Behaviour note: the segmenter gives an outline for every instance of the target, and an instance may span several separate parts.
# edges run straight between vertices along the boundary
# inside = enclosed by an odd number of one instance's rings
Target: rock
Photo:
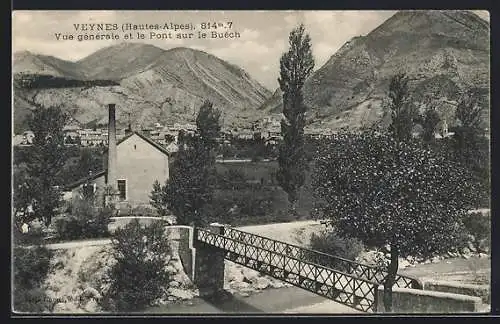
[[[473,243],[471,242],[469,242],[468,245],[468,249],[472,252],[476,252],[477,250]]]
[[[471,254],[471,250],[469,248],[465,247],[466,248],[463,248],[461,252],[462,252],[463,255],[469,255]]]
[[[251,295],[247,292],[240,292],[239,295],[243,297],[248,297]]]
[[[177,274],[178,272],[175,266],[171,264],[169,264],[166,268],[165,270],[170,274],[173,275]]]
[[[485,253],[480,253],[478,254],[479,258],[485,258],[489,257],[489,255]]]
[[[256,280],[259,276],[259,272],[256,271],[251,269],[243,269],[243,271],[242,273],[244,277],[243,281],[251,283],[256,281]]]
[[[237,290],[242,290],[250,287],[250,283],[243,281],[241,282],[233,282],[231,283],[232,287],[233,287]]]
[[[175,301],[178,299],[174,296],[171,295],[167,297],[167,300],[170,301]]]
[[[229,266],[226,271],[225,276],[226,274],[226,281],[230,282],[233,281],[242,282],[244,279],[245,278],[240,268],[237,268],[233,266]]]
[[[430,264],[431,262],[431,260],[427,259],[422,263],[425,264]]]
[[[441,259],[437,256],[435,256],[431,259],[431,263],[438,263],[440,260]]]
[[[78,306],[74,304],[69,302],[70,303],[57,303],[54,307],[52,312],[55,313],[82,313],[85,312],[81,309],[77,307]]]
[[[261,290],[265,289],[270,286],[269,280],[263,277],[258,277],[255,284],[255,288]]]
[[[83,290],[81,297],[85,298],[96,299],[101,299],[102,297],[98,290],[92,287],[88,287]]]
[[[87,312],[94,313],[98,311],[99,309],[98,303],[97,303],[95,299],[91,299],[85,304],[84,309]]]
[[[194,294],[190,291],[177,288],[169,288],[168,291],[169,295],[177,298],[183,300],[188,300],[193,298],[194,296]]]
[[[173,280],[169,282],[169,287],[176,288],[180,287],[180,283],[174,280]]]
[[[463,254],[462,257],[464,259],[469,259],[470,257],[471,256],[467,254]]]
[[[270,284],[271,287],[274,288],[278,289],[281,288],[285,287],[285,283],[284,283],[280,281],[271,281]]]
[[[399,263],[398,267],[401,269],[403,269],[409,266],[410,264],[411,263],[404,259],[399,259]]]
[[[177,281],[180,285],[182,287],[187,287],[191,285],[192,283],[188,276],[184,273],[179,273],[175,275],[172,278],[173,281]]]

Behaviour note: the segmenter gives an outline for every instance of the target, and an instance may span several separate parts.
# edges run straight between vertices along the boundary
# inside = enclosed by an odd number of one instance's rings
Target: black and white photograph
[[[11,261],[11,314],[18,316],[170,316],[224,314],[254,316],[270,314],[295,315],[491,314],[490,16],[487,10],[74,10],[13,10],[12,14]]]

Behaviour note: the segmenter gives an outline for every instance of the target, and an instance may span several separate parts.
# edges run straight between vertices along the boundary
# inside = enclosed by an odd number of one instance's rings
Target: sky
[[[24,50],[39,54],[51,55],[61,59],[76,61],[102,48],[124,42],[139,42],[148,43],[164,49],[168,49],[181,46],[202,50],[241,67],[272,92],[278,87],[277,78],[279,74],[279,58],[288,47],[288,36],[291,30],[302,22],[311,38],[313,56],[315,60],[315,69],[320,68],[342,45],[353,37],[367,34],[393,15],[397,11],[33,11],[13,11],[12,28],[12,48],[14,52]],[[146,24],[192,24],[196,28],[193,39],[149,39],[150,31],[141,31],[146,33],[146,40],[124,40],[124,35],[129,33],[121,30],[121,25],[128,23],[137,25]],[[240,38],[212,39],[198,39],[196,35],[201,29],[201,22],[221,22],[226,24],[232,22],[231,31],[239,32]],[[120,40],[97,40],[85,41],[56,39],[56,34],[64,35],[93,34],[97,33],[118,34]],[[93,23],[118,24],[120,31],[76,31],[76,25]],[[474,11],[484,19],[489,20],[488,11]]]

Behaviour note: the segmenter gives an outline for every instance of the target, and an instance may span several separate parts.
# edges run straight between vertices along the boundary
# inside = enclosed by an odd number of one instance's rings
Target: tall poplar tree
[[[305,115],[307,108],[304,102],[302,89],[305,82],[312,72],[314,65],[314,61],[311,48],[311,40],[308,34],[305,34],[305,29],[303,23],[289,34],[289,50],[283,54],[280,60],[280,76],[278,80],[283,96],[283,118],[281,122],[281,132],[283,137],[283,141],[280,146],[278,159],[279,165],[279,169],[277,175],[277,179],[282,188],[288,195],[288,200],[290,204],[290,211],[295,213],[296,205],[298,198],[298,191],[305,181],[305,172],[306,164],[304,146],[304,137]]]

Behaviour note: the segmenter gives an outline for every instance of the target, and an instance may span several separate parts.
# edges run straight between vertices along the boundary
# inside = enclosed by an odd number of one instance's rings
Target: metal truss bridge
[[[375,312],[377,307],[377,288],[384,283],[387,272],[380,268],[366,265],[349,260],[257,235],[227,227],[225,227],[222,234],[215,233],[206,229],[196,229],[194,237],[198,244],[205,244],[223,250],[225,259],[229,260],[306,290],[364,312]],[[397,274],[394,287],[422,289],[420,282],[413,278]]]

